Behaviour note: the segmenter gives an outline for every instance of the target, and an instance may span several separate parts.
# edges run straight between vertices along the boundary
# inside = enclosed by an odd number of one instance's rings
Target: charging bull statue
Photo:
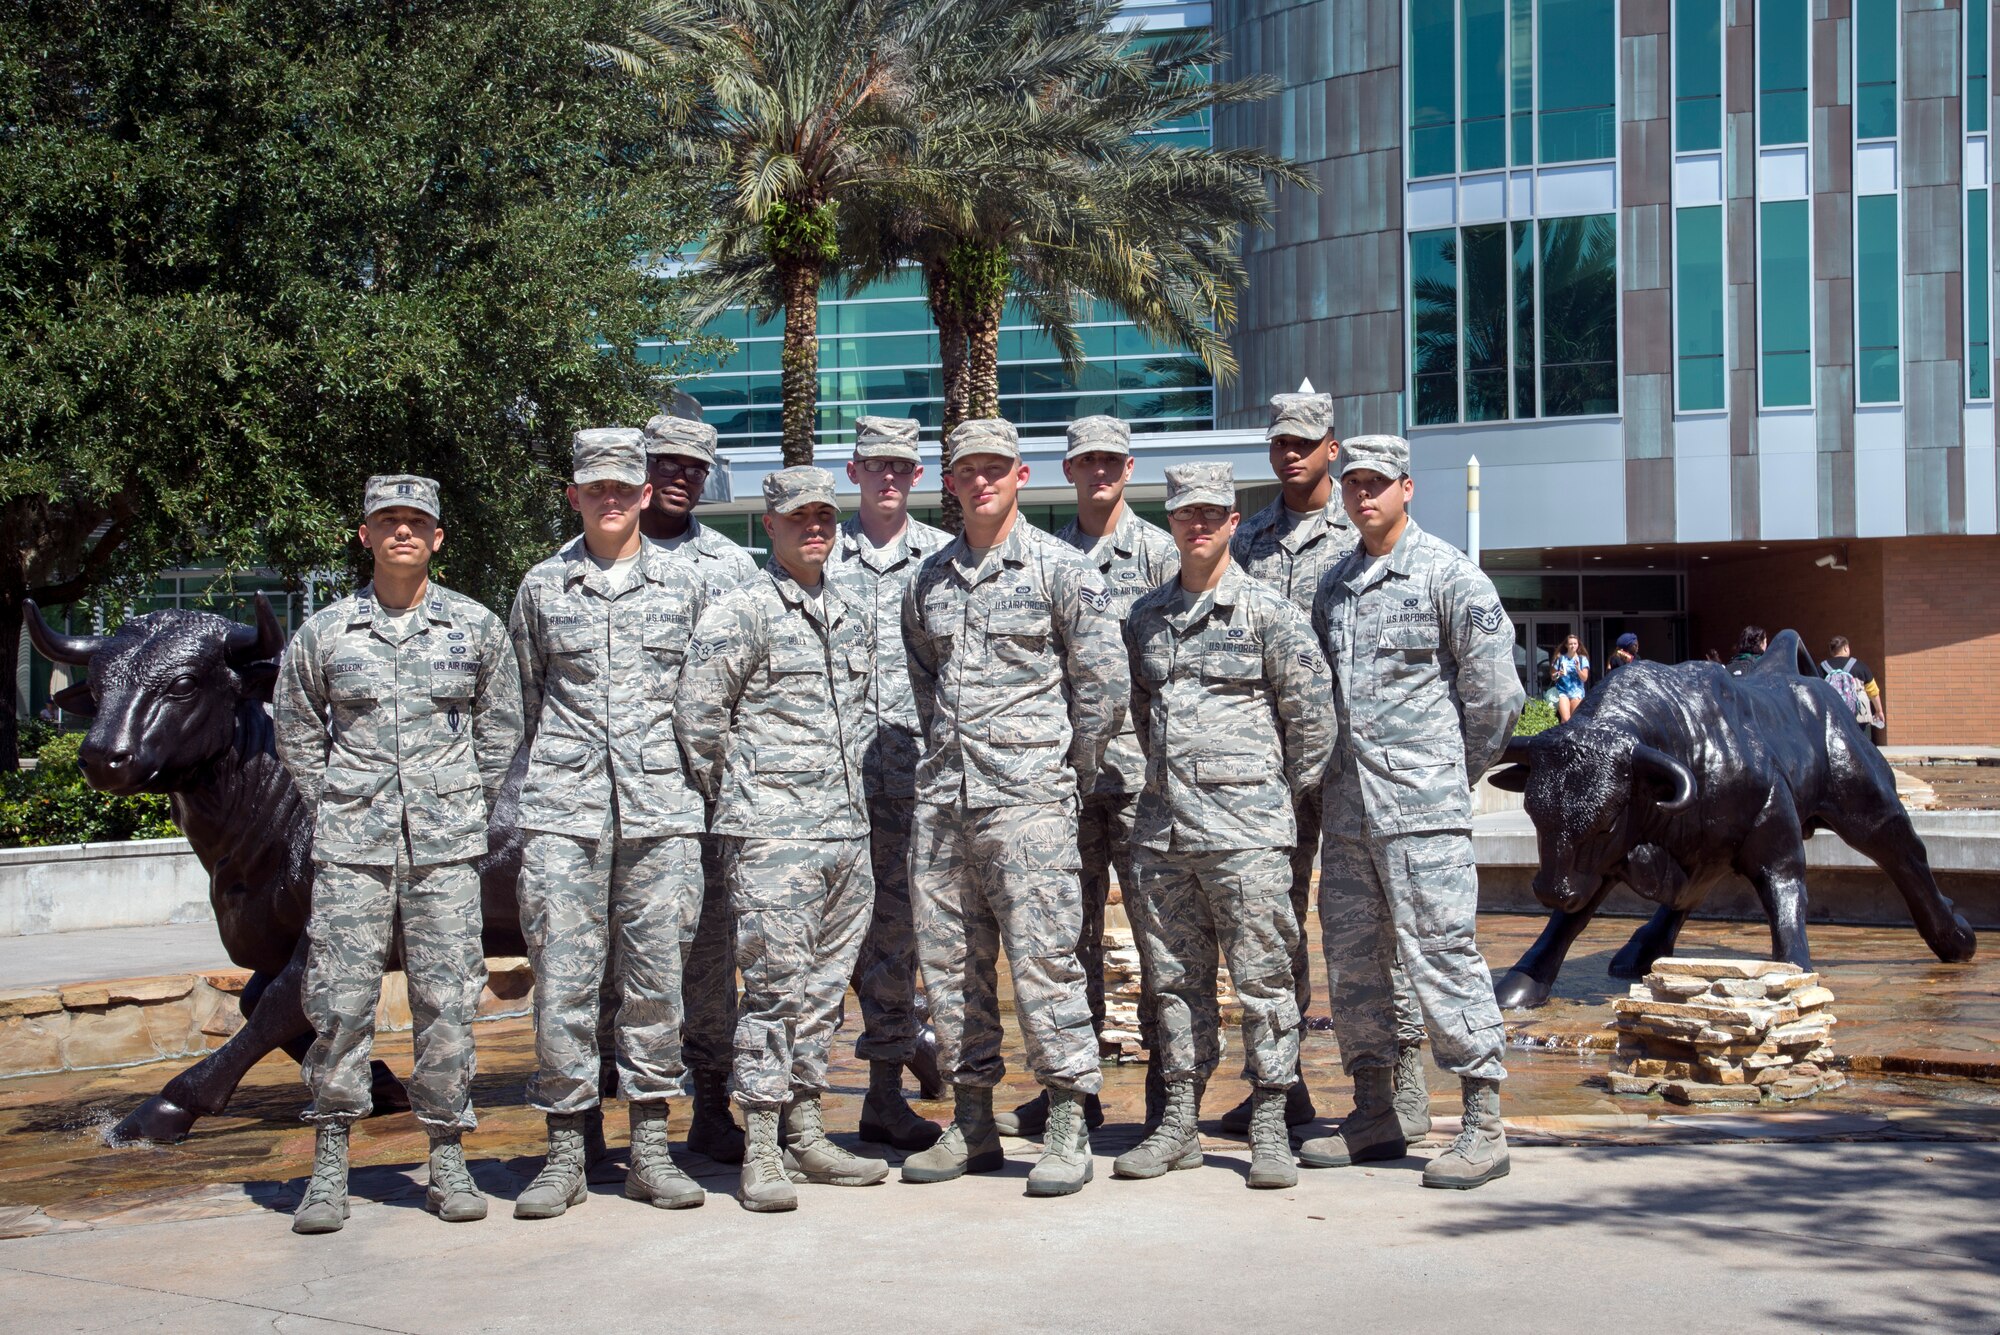
[[[1825,827],[1876,863],[1901,893],[1919,933],[1940,960],[1961,963],[1975,954],[1975,934],[1936,886],[1924,847],[1896,794],[1893,773],[1837,693],[1823,680],[1795,631],[1785,631],[1755,663],[1734,672],[1710,663],[1659,664],[1641,661],[1619,669],[1585,699],[1567,724],[1510,745],[1491,782],[1522,794],[1537,832],[1540,866],[1532,884],[1537,899],[1556,912],[1536,942],[1495,987],[1502,1007],[1534,1007],[1546,1001],[1568,949],[1616,882],[1661,906],[1611,962],[1613,977],[1639,978],[1672,949],[1685,920],[1718,881],[1733,871],[1750,881],[1770,921],[1773,958],[1811,968],[1806,929],[1805,839]]]
[[[183,1138],[200,1116],[220,1114],[249,1068],[277,1048],[302,1062],[314,1037],[302,1002],[313,871],[310,856],[315,816],[277,756],[268,707],[285,636],[265,596],[257,596],[254,628],[203,611],[167,610],[132,618],[110,635],[68,635],[50,628],[30,601],[25,623],[36,649],[53,662],[89,668],[89,679],[58,692],[54,702],[66,712],[93,719],[78,760],[91,786],[116,795],[144,792],[170,794],[174,819],[211,878],[210,898],[225,951],[233,962],[253,972],[240,998],[245,1024],[225,1044],[173,1079],[119,1123],[112,1134],[119,1140],[173,1141]],[[489,852],[479,864],[486,956],[524,955],[516,894],[523,838],[516,822],[526,748],[510,768],[489,824]],[[375,1104],[381,1110],[408,1107],[400,1082],[378,1061],[374,1065]],[[933,1041],[925,1041],[910,1065],[928,1097],[942,1095]]]

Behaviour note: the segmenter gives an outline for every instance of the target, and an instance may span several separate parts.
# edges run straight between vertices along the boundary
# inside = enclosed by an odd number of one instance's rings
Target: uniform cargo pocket
[[[989,744],[1008,747],[1037,747],[1062,745],[1069,739],[1069,730],[1067,720],[1028,718],[990,719],[986,725],[985,738]]]
[[[663,739],[647,741],[641,748],[641,760],[642,770],[647,773],[676,773],[682,769],[682,753],[677,743],[671,735]]]
[[[567,768],[581,768],[590,757],[593,747],[583,739],[559,733],[543,730],[537,734],[531,752],[531,762]]]
[[[1408,850],[1405,857],[1413,915],[1421,948],[1453,949],[1472,940],[1477,898],[1477,875],[1469,839],[1451,835]]]
[[[1384,746],[1382,755],[1387,768],[1400,771],[1429,769],[1451,766],[1459,759],[1458,752],[1447,752],[1435,746],[1417,745]]]
[[[481,783],[480,772],[473,766],[450,766],[435,772],[432,778],[432,787],[440,794],[451,794],[479,787]]]
[[[1195,761],[1195,781],[1204,784],[1258,784],[1273,778],[1273,769],[1269,763],[1254,757],[1198,757]]]
[[[330,798],[371,798],[385,788],[393,776],[386,772],[374,772],[338,767],[329,767],[324,772],[321,790],[323,795]]]

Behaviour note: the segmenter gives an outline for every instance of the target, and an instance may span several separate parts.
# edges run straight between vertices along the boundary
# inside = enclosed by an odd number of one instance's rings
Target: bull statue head
[[[53,662],[89,668],[89,679],[60,691],[54,700],[62,710],[94,719],[78,758],[90,785],[114,794],[175,792],[189,775],[224,753],[235,739],[239,707],[269,703],[285,636],[266,596],[255,596],[256,626],[243,626],[211,613],[173,609],[134,617],[109,635],[68,635],[48,625],[31,599],[25,603],[26,626],[35,648]]]
[[[1624,880],[1649,897],[1672,890],[1652,883],[1666,879],[1656,857],[1641,856],[1637,868],[1627,864],[1631,854],[1655,847],[1644,832],[1653,812],[1679,812],[1689,807],[1698,795],[1695,775],[1685,763],[1637,739],[1625,729],[1579,719],[1531,739],[1516,739],[1501,758],[1509,766],[1492,774],[1494,786],[1524,794],[1526,810],[1537,830],[1540,865],[1532,885],[1538,901],[1552,909],[1576,913],[1593,904],[1607,880]]]

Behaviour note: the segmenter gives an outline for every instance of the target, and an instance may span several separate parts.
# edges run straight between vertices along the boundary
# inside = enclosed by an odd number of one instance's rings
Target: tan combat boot
[[[786,1170],[779,1142],[779,1113],[776,1109],[746,1110],[747,1132],[745,1153],[736,1197],[745,1209],[754,1212],[783,1212],[796,1210],[798,1202],[797,1192]]]
[[[1393,1100],[1393,1072],[1388,1066],[1369,1066],[1355,1069],[1355,1109],[1342,1121],[1340,1129],[1335,1135],[1310,1139],[1300,1146],[1298,1158],[1303,1165],[1320,1168],[1399,1159],[1408,1152]]]
[[[786,1111],[783,1140],[785,1168],[810,1183],[841,1186],[868,1186],[886,1181],[890,1167],[886,1161],[858,1156],[833,1143],[825,1134],[821,1098],[817,1091],[809,1093],[800,1092]]]
[[[624,1186],[624,1196],[665,1209],[697,1208],[705,1204],[706,1191],[675,1164],[670,1153],[668,1103],[663,1101],[628,1102],[629,1134],[629,1164]]]
[[[1433,1128],[1422,1047],[1418,1044],[1400,1045],[1394,1075],[1394,1102],[1398,1118],[1406,1141],[1412,1143],[1423,1140]]]
[[[1249,1132],[1252,1151],[1252,1162],[1247,1181],[1248,1187],[1260,1189],[1288,1188],[1297,1185],[1298,1174],[1285,1121],[1286,1092],[1259,1088],[1252,1093],[1253,1113]]]
[[[1189,1076],[1165,1083],[1159,1122],[1156,1129],[1139,1144],[1114,1160],[1113,1176],[1130,1179],[1153,1179],[1172,1171],[1196,1168],[1202,1166],[1203,1156],[1197,1133],[1198,1107],[1195,1079]]]
[[[547,1149],[544,1167],[516,1199],[514,1214],[515,1219],[544,1219],[560,1216],[570,1208],[584,1203],[588,1195],[586,1167],[585,1113],[571,1114],[548,1114],[547,1119]]]
[[[488,1212],[488,1204],[469,1171],[458,1132],[433,1132],[430,1136],[430,1147],[425,1208],[446,1222],[469,1222],[485,1218]]]
[[[955,1119],[932,1148],[910,1156],[902,1163],[901,1180],[912,1183],[933,1183],[951,1180],[968,1173],[998,1172],[1006,1162],[995,1125],[992,1089],[955,1085]]]
[[[1059,1196],[1075,1193],[1093,1178],[1093,1166],[1084,1104],[1085,1096],[1073,1090],[1051,1089],[1049,1122],[1045,1132],[1043,1154],[1030,1173],[1025,1193],[1031,1196]]]
[[[1421,1179],[1425,1188],[1470,1189],[1510,1173],[1510,1159],[1499,1110],[1498,1081],[1467,1077],[1461,1079],[1464,1112],[1461,1131],[1448,1150],[1428,1164]]]
[[[292,1231],[301,1234],[319,1234],[340,1231],[350,1213],[347,1189],[349,1154],[349,1125],[343,1122],[323,1121],[317,1124],[313,1172],[294,1214]]]

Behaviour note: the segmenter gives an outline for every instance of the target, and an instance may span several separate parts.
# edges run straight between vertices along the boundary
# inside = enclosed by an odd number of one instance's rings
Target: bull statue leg
[[[1686,909],[1678,909],[1663,905],[1643,924],[1638,928],[1610,962],[1607,971],[1611,977],[1621,979],[1639,979],[1646,975],[1658,959],[1671,954],[1679,934],[1691,912]]]
[[[1827,818],[1827,824],[1848,844],[1876,863],[1895,885],[1908,906],[1914,926],[1939,960],[1953,963],[1972,960],[1976,950],[1975,932],[1940,890],[1931,871],[1924,845],[1899,802],[1890,810],[1870,802],[1877,810],[1844,810]]]
[[[1569,949],[1593,917],[1597,908],[1612,885],[1607,879],[1586,906],[1579,910],[1554,912],[1536,942],[1495,985],[1496,1000],[1502,1009],[1534,1008],[1545,1004]]]
[[[1803,842],[1795,815],[1787,802],[1782,809],[1770,808],[1739,852],[1736,869],[1750,881],[1770,921],[1771,957],[1809,971],[1812,967],[1806,931],[1807,891]]]
[[[267,1054],[282,1047],[290,1051],[297,1040],[310,1041],[311,1028],[302,1006],[306,943],[302,936],[289,962],[258,989],[243,1026],[224,1045],[171,1080],[158,1095],[148,1098],[112,1130],[113,1140],[171,1142],[184,1139],[198,1117],[222,1113],[243,1076]]]

